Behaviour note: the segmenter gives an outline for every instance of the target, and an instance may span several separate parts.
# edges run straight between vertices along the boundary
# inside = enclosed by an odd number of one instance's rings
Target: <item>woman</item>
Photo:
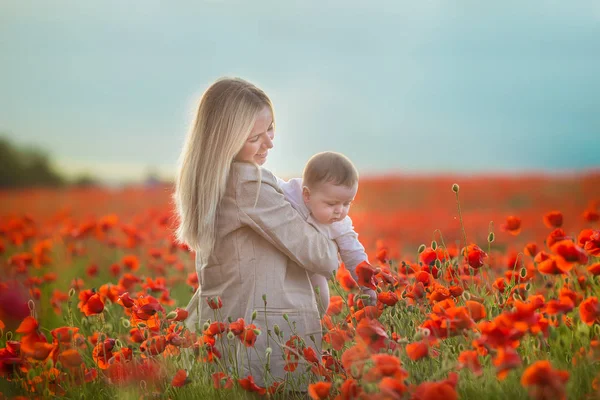
[[[243,317],[247,324],[254,323],[261,331],[254,346],[257,351],[239,350],[235,357],[241,379],[251,374],[258,385],[267,386],[285,376],[283,352],[273,335],[266,334],[277,324],[284,333],[283,344],[294,332],[320,352],[321,328],[314,292],[309,280],[309,273],[331,274],[338,266],[337,249],[335,244],[302,219],[285,199],[272,173],[260,166],[265,163],[274,138],[274,117],[272,103],[263,91],[242,79],[221,79],[209,87],[201,98],[196,117],[183,147],[176,184],[175,201],[180,222],[176,237],[195,251],[199,288],[188,305],[188,329],[202,330],[205,321],[218,319],[225,322]],[[222,308],[214,311],[207,302],[217,296],[222,300]],[[271,348],[270,374],[265,371],[266,349]],[[255,310],[256,319],[251,321]],[[262,295],[266,295],[266,306]]]

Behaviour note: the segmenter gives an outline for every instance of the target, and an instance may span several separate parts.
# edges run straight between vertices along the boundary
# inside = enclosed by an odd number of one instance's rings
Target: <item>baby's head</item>
[[[348,213],[350,206],[358,190],[358,172],[350,160],[342,154],[333,152],[324,152],[313,155],[306,165],[303,174],[303,200],[317,222],[327,224],[342,220]]]

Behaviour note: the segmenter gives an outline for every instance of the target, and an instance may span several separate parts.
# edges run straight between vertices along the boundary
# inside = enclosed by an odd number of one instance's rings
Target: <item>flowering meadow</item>
[[[0,398],[188,399],[197,398],[426,399],[561,399],[600,398],[600,172],[561,176],[388,177],[362,179],[357,199],[350,214],[371,262],[359,265],[357,283],[342,264],[330,280],[331,302],[323,318],[323,354],[317,354],[310,345],[313,338],[286,337],[278,326],[261,326],[254,320],[219,318],[220,298],[209,299],[215,318],[192,333],[184,327],[185,307],[198,285],[192,252],[173,240],[172,186],[166,185],[114,189],[102,188],[37,189],[0,192]],[[240,375],[234,354],[255,352],[254,343],[259,335],[268,335],[270,346],[282,346],[289,373],[301,371],[301,379],[273,380],[269,373],[270,351],[257,355],[264,360],[266,388],[258,386],[252,377]],[[370,304],[357,286],[368,286],[378,292],[377,304]],[[290,317],[285,320],[293,332],[294,321]],[[278,299],[263,297],[265,305]]]

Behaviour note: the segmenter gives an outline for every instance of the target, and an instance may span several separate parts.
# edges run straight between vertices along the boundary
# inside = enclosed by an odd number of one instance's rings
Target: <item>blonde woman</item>
[[[283,351],[275,339],[267,334],[267,328],[273,332],[275,323],[283,331],[285,344],[293,330],[320,354],[321,332],[319,313],[308,274],[317,273],[329,276],[338,267],[337,248],[334,243],[306,222],[284,197],[273,174],[262,167],[273,147],[275,124],[272,103],[263,91],[242,79],[220,79],[209,87],[201,97],[196,116],[182,149],[174,198],[180,222],[176,235],[178,239],[196,252],[196,269],[199,281],[199,288],[188,305],[189,316],[186,323],[189,329],[201,331],[205,322],[219,316],[221,321],[244,319],[247,324],[254,323],[261,331],[254,346],[257,351],[241,349],[235,356],[240,378],[251,375],[259,386],[270,386],[274,381],[285,378]],[[218,295],[222,301],[222,308],[213,311],[207,302]],[[265,369],[267,347],[271,349],[269,374]]]

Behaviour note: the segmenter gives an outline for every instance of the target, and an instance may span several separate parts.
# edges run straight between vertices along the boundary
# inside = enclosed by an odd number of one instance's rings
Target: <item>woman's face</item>
[[[259,113],[255,121],[253,128],[246,141],[243,147],[235,157],[235,161],[253,162],[259,165],[263,165],[265,162],[269,151],[273,146],[273,141],[275,133],[273,123],[273,117],[269,107],[265,107]]]

